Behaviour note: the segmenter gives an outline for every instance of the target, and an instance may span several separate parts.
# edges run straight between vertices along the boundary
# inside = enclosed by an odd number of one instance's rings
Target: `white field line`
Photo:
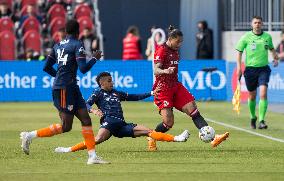
[[[276,138],[262,134],[252,131],[245,129],[235,126],[221,122],[216,121],[208,118],[205,118],[206,121],[221,125],[227,127],[235,129],[241,131],[251,134],[261,137],[275,141],[279,142],[284,143],[284,140],[282,139]]]

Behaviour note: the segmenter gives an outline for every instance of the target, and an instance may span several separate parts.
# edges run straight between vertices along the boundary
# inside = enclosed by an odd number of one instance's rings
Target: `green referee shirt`
[[[268,65],[268,50],[270,50],[274,49],[274,48],[271,35],[265,32],[261,34],[257,35],[250,31],[243,35],[239,41],[235,49],[241,52],[246,51],[246,54],[245,65],[251,67],[262,67]]]

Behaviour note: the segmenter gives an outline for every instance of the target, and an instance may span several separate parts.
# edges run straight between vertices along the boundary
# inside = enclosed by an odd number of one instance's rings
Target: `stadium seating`
[[[82,17],[81,16],[78,20],[80,27],[80,33],[86,28],[90,28],[88,29],[92,30],[94,29],[94,25],[92,19],[90,17],[86,16]]]
[[[31,30],[27,31],[24,35],[24,36],[22,40],[23,41],[22,43],[24,50],[31,49],[35,50],[33,51],[41,52],[41,37],[39,33],[40,32],[38,32],[34,30]]]
[[[77,6],[76,7],[74,11],[74,16],[76,19],[80,19],[79,18],[87,16],[88,17],[92,17],[92,11],[91,9],[88,5],[82,4]]]
[[[16,51],[16,38],[13,33],[14,32],[8,31],[2,31],[0,34],[0,60],[14,60],[16,59],[15,55]]]
[[[49,26],[49,30],[51,34],[51,36],[53,36],[55,32],[56,32],[60,29],[65,27],[65,18],[63,17],[55,17],[51,22]]]
[[[26,19],[23,24],[21,28],[22,28],[22,31],[25,35],[25,31],[26,32],[30,30],[34,30],[38,32],[40,32],[40,24],[38,20],[34,17],[30,17]]]
[[[7,17],[3,17],[5,18],[1,18],[0,21],[0,32],[7,30],[8,31],[13,32],[14,30],[14,25],[13,21],[9,18]]]
[[[64,19],[66,15],[66,11],[65,9],[62,5],[58,4],[54,4],[49,10],[47,14],[49,21],[52,22],[52,20],[56,17],[64,17]]]

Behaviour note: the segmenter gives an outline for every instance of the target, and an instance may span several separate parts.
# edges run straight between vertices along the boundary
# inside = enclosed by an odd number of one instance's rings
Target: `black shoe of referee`
[[[256,129],[256,125],[257,117],[253,118],[251,120],[251,127],[252,129]]]
[[[267,129],[269,127],[266,125],[264,120],[263,120],[261,121],[260,121],[258,129]]]

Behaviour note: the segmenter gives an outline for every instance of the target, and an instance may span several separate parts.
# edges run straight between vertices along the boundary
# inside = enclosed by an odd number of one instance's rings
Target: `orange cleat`
[[[148,151],[157,151],[156,140],[152,139],[151,137],[147,137],[148,143]]]
[[[212,147],[216,147],[222,142],[226,140],[229,136],[229,132],[227,132],[221,135],[216,135],[213,141],[211,141],[211,143]]]

